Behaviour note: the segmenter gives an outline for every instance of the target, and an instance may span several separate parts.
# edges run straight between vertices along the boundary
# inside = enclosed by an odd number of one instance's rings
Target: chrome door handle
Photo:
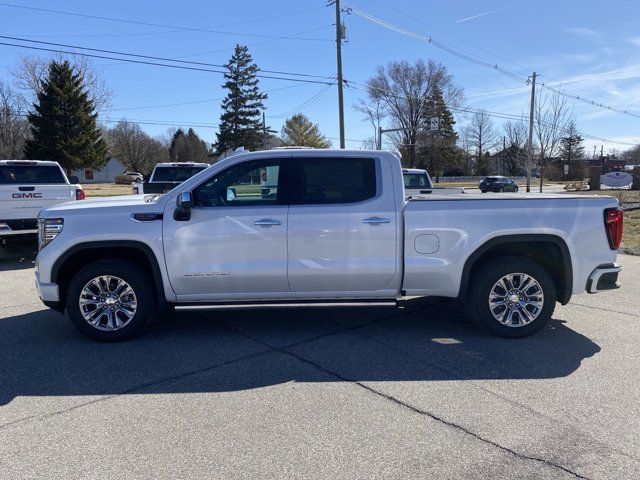
[[[389,218],[375,217],[370,217],[369,218],[365,218],[362,222],[366,224],[374,224],[374,225],[386,223],[390,223],[391,220]]]
[[[254,222],[254,225],[265,226],[282,225],[282,222],[278,220],[270,219],[262,219]]]

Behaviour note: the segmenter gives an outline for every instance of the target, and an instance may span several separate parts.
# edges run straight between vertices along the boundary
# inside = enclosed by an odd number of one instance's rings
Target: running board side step
[[[390,299],[388,300],[369,300],[363,301],[355,300],[335,301],[337,300],[328,301],[316,300],[294,301],[243,302],[196,303],[183,304],[177,303],[173,304],[176,311],[211,310],[234,309],[258,309],[281,308],[293,308],[342,307],[391,307],[404,308],[402,300]]]

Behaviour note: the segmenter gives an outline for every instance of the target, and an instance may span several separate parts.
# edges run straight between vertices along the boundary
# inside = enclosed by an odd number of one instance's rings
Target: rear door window
[[[0,184],[24,184],[28,185],[45,184],[67,184],[60,168],[54,165],[45,165],[41,166],[31,165],[0,165]]]
[[[376,197],[376,178],[375,159],[369,158],[329,158],[301,158],[299,163],[300,173],[299,190],[295,198],[295,204],[332,204],[361,202]]]

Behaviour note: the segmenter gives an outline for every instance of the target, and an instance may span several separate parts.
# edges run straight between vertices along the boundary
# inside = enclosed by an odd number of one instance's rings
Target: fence
[[[488,176],[443,176],[439,178],[439,182],[452,182],[450,183],[459,182],[478,182],[487,177]],[[510,177],[517,181],[526,181],[526,177]],[[432,177],[432,180],[435,181],[435,177]]]

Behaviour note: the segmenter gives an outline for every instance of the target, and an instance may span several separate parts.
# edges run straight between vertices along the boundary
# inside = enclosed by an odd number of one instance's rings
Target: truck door
[[[193,204],[190,220],[180,221],[173,219],[174,205],[168,204],[164,217],[164,247],[167,269],[173,289],[182,301],[199,301],[248,297],[286,296],[289,292],[287,277],[287,246],[286,242],[288,206],[283,183],[286,160],[276,159],[260,159],[247,161],[233,165],[207,179],[192,191]],[[268,168],[272,180],[268,193],[264,191],[261,180]]]
[[[289,211],[288,247],[289,251],[288,275],[291,288],[299,297],[323,295],[334,297],[367,296],[376,297],[396,295],[400,283],[398,279],[400,275],[398,237],[398,214],[393,192],[393,171],[385,160],[380,158],[307,156],[302,155],[295,159],[296,170],[292,182],[294,190]],[[387,177],[385,181],[383,190],[383,174]]]

